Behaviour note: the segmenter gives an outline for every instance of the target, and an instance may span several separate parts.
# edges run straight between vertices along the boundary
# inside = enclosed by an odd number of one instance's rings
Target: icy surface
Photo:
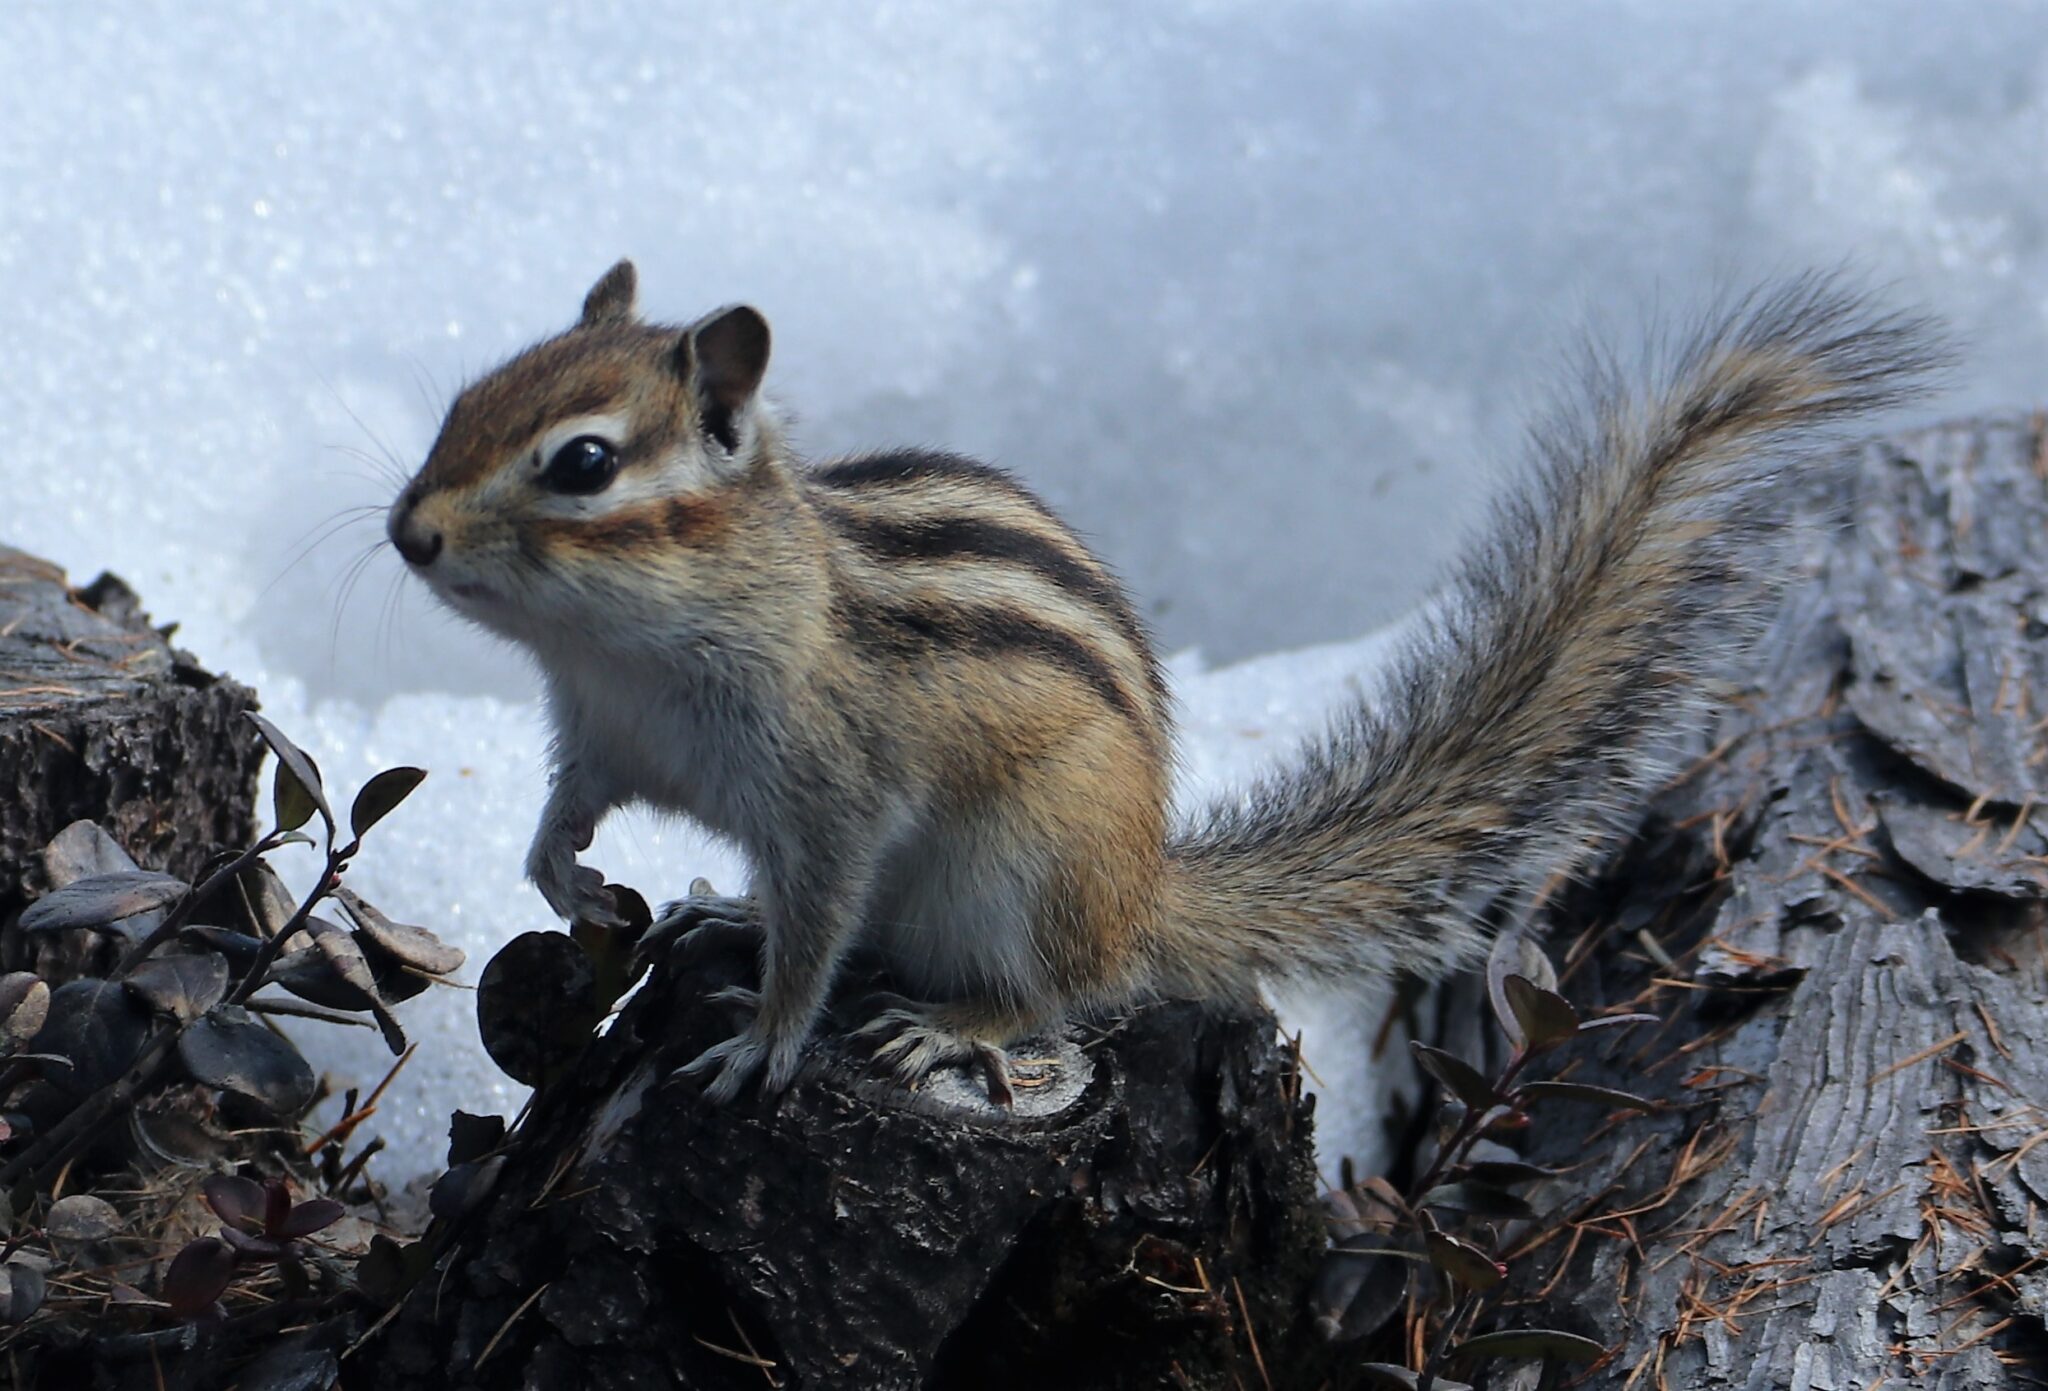
[[[92,7],[21,0],[0,17],[0,533],[78,572],[120,570],[208,663],[249,680],[344,786],[389,761],[428,764],[435,775],[360,866],[364,890],[396,912],[456,933],[476,956],[544,917],[515,874],[539,787],[542,746],[521,664],[399,589],[389,553],[372,555],[351,594],[343,577],[378,533],[373,510],[422,452],[453,386],[571,315],[589,281],[620,253],[639,259],[649,308],[672,318],[745,297],[776,323],[774,384],[816,452],[911,440],[992,456],[1029,477],[1125,571],[1168,643],[1228,657],[1359,633],[1407,608],[1471,516],[1574,323],[1627,325],[1763,271],[1851,259],[1949,315],[1974,345],[1951,409],[2036,405],[2048,387],[2048,8],[1875,1],[1485,5],[1448,0],[1206,0],[1140,9],[1058,0],[830,5],[419,6],[391,0]],[[1184,683],[1191,778],[1279,749],[1342,687],[1343,650]],[[443,1073],[409,1075],[380,1118],[402,1164],[428,1162],[449,1105],[491,1105],[491,1074],[437,1043]],[[732,868],[681,829],[631,821],[607,832],[595,860],[656,890]],[[410,1007],[415,1025],[469,1038],[468,998],[448,991]],[[1358,1055],[1322,1025],[1308,1052],[1325,1077]]]

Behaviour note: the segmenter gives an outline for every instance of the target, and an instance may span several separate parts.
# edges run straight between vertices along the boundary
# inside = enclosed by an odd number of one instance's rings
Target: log
[[[246,845],[253,836],[253,797],[262,744],[243,714],[256,706],[250,689],[209,673],[169,642],[171,629],[152,629],[134,593],[118,578],[106,573],[82,589],[71,588],[60,568],[0,544],[0,919],[44,889],[38,852],[64,826],[82,818],[100,823],[141,865],[191,879],[215,848]]]
[[[1623,1005],[1664,1015],[1664,1023],[1574,1060],[1570,1079],[1646,1093],[1666,1105],[1657,1116],[1538,1115],[1526,1157],[1567,1171],[1530,1196],[1546,1218],[1509,1238],[1511,1278],[1496,1324],[1578,1330],[1609,1348],[1591,1387],[1978,1387],[2036,1384],[2048,1362],[2048,1264],[2042,1258],[2048,1177],[2048,720],[2048,438],[2040,417],[1929,429],[1859,450],[1847,491],[1847,527],[1815,527],[1809,566],[1709,753],[1666,796],[1612,875],[1559,906],[1552,941],[1566,993],[1585,1013]],[[1471,1053],[1481,1005],[1468,985],[1439,1040]]]

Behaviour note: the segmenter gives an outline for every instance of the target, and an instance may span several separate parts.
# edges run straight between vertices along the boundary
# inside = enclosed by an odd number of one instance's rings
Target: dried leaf
[[[0,1322],[16,1325],[26,1322],[44,1303],[47,1292],[46,1278],[40,1269],[19,1261],[10,1261],[0,1266],[0,1295],[4,1295],[4,1303],[0,1303]]]
[[[1602,1105],[1611,1109],[1624,1108],[1652,1114],[1661,1108],[1656,1101],[1614,1089],[1582,1083],[1551,1081],[1536,1081],[1523,1084],[1517,1090],[1518,1097],[1525,1102],[1549,1099],[1583,1101]]]
[[[1580,1362],[1596,1361],[1605,1351],[1604,1347],[1592,1339],[1556,1330],[1501,1330],[1471,1337],[1451,1350],[1450,1357],[1462,1360],[1484,1357],[1503,1357],[1534,1360],[1538,1358]]]
[[[1428,1192],[1421,1201],[1427,1205],[1446,1208],[1484,1218],[1525,1220],[1535,1217],[1535,1212],[1525,1200],[1504,1189],[1473,1179],[1439,1185]]]
[[[250,1097],[279,1117],[295,1117],[311,1104],[318,1087],[312,1070],[291,1044],[253,1020],[238,1006],[218,1006],[207,1016],[189,1026],[177,1041],[178,1056],[192,1076],[201,1083]]]
[[[1502,981],[1503,993],[1518,1024],[1527,1049],[1538,1050],[1552,1047],[1573,1037],[1579,1031],[1580,1019],[1575,1008],[1561,996],[1519,975],[1509,974]]]
[[[434,1182],[429,1195],[429,1210],[434,1217],[451,1221],[459,1218],[479,1205],[495,1187],[506,1161],[505,1155],[495,1155],[482,1161],[454,1166],[445,1172]]]
[[[98,928],[169,905],[183,895],[190,886],[173,876],[149,871],[133,870],[85,877],[49,892],[24,909],[18,921],[22,931],[54,931],[81,927]]]
[[[1515,1045],[1520,1046],[1526,1042],[1504,991],[1504,981],[1508,975],[1517,974],[1545,989],[1554,989],[1557,984],[1554,967],[1531,939],[1523,932],[1507,932],[1496,938],[1489,955],[1486,972],[1490,1002],[1503,1029]]]
[[[447,1162],[450,1167],[481,1159],[501,1144],[507,1131],[506,1119],[497,1115],[475,1115],[459,1110],[452,1113],[450,1127],[450,1143]]]
[[[1360,1370],[1381,1384],[1416,1391],[1420,1384],[1419,1375],[1414,1371],[1394,1364],[1378,1363],[1361,1364]],[[1438,1374],[1431,1381],[1432,1391],[1474,1391],[1469,1384],[1448,1379]]]
[[[1369,1336],[1385,1325],[1404,1303],[1412,1276],[1413,1261],[1381,1250],[1359,1250],[1340,1245],[1326,1254],[1318,1270],[1310,1292],[1310,1309],[1317,1328],[1328,1342],[1346,1342]],[[1357,1240],[1384,1246],[1388,1238],[1367,1236]]]
[[[354,801],[350,815],[352,833],[358,839],[406,799],[427,776],[424,770],[411,767],[397,767],[381,771],[364,784]]]
[[[280,931],[297,911],[297,899],[266,860],[257,859],[238,876],[239,884],[262,937],[269,937]]]
[[[42,1028],[47,1018],[51,995],[48,985],[32,972],[14,972],[0,977],[0,1035],[4,1035],[9,1043],[20,1043],[34,1037]]]
[[[147,1035],[148,1017],[118,982],[97,978],[85,978],[64,983],[52,992],[44,1026],[29,1044],[28,1052],[63,1061],[43,1066],[43,1077],[72,1096],[83,1096],[115,1081],[131,1067],[142,1050]]]
[[[183,1023],[198,1018],[225,997],[231,975],[227,961],[216,953],[170,953],[147,959],[128,974],[123,983],[144,1004]]]
[[[358,1288],[375,1303],[385,1306],[393,1303],[415,1284],[433,1265],[432,1249],[423,1241],[400,1244],[382,1233],[372,1236],[368,1251],[356,1265],[355,1278]]]
[[[67,826],[43,848],[41,858],[46,878],[53,887],[60,887],[86,877],[135,870],[139,867],[118,842],[95,822],[79,819]]]
[[[334,817],[325,799],[317,764],[273,724],[257,712],[248,712],[248,718],[255,724],[277,757],[277,773],[274,781],[273,798],[277,829],[289,831],[303,825],[317,810],[331,840],[335,825]]]
[[[1468,1107],[1476,1111],[1483,1111],[1498,1102],[1499,1096],[1487,1079],[1468,1063],[1451,1053],[1417,1041],[1411,1041],[1410,1048],[1418,1064]]]
[[[1622,1013],[1624,1014],[1607,1015],[1585,1020],[1580,1024],[1578,1032],[1584,1034],[1609,1029],[1628,1027],[1641,1023],[1660,1023],[1660,1016],[1644,1013]]]
[[[58,1241],[82,1244],[106,1239],[118,1233],[125,1225],[119,1211],[109,1202],[90,1194],[75,1194],[61,1199],[51,1205],[42,1225],[46,1235]]]
[[[1495,1186],[1506,1186],[1556,1176],[1557,1170],[1517,1160],[1484,1159],[1471,1161],[1459,1167],[1459,1173]]]
[[[447,945],[427,929],[392,920],[344,886],[336,889],[336,896],[360,930],[359,937],[366,953],[387,955],[397,964],[433,975],[447,975],[460,968],[467,958],[462,951]]]
[[[588,954],[563,932],[527,932],[513,939],[485,966],[476,991],[481,1041],[496,1064],[514,1079],[536,1087],[580,1054],[603,1017],[595,993],[595,974]]]
[[[1425,1252],[1430,1262],[1446,1275],[1473,1290],[1484,1291],[1497,1285],[1506,1277],[1506,1268],[1481,1248],[1439,1231],[1424,1232]]]

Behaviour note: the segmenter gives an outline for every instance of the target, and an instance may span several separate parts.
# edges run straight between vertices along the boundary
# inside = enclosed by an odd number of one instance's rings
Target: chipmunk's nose
[[[416,497],[409,491],[394,504],[388,517],[387,531],[393,544],[408,564],[423,568],[432,564],[443,548],[442,532],[420,524],[415,514]]]

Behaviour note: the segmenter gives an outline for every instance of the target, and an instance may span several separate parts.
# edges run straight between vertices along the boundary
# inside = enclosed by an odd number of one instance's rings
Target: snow
[[[1572,324],[1626,324],[1766,271],[1848,259],[1953,319],[1974,348],[1949,409],[2036,405],[2048,376],[2048,9],[2023,2],[1953,11],[1903,0],[1674,6],[1652,0],[1537,6],[1450,0],[1206,0],[1140,9],[1067,0],[698,6],[652,2],[426,8],[394,0],[89,7],[23,0],[0,21],[0,534],[87,575],[122,572],[205,661],[251,682],[343,788],[390,762],[426,764],[435,775],[376,838],[358,873],[371,900],[459,939],[476,958],[547,916],[516,874],[541,784],[542,738],[522,664],[402,588],[389,552],[367,553],[394,475],[411,470],[457,383],[571,316],[589,282],[620,253],[637,258],[649,307],[677,319],[734,298],[760,304],[776,325],[774,384],[816,452],[896,442],[938,443],[1005,462],[1035,483],[1125,571],[1168,644],[1230,659],[1364,632],[1410,607],[1483,498]],[[1206,785],[1284,750],[1371,660],[1368,648],[1341,646],[1207,675],[1179,662],[1190,782]],[[514,1102],[472,1051],[468,996],[441,991],[407,1007],[416,1031],[441,1037],[379,1114],[395,1172],[431,1163],[447,1109]],[[592,860],[658,894],[734,866],[684,828],[635,819],[606,830]],[[1324,1078],[1358,1072],[1360,1008],[1317,1013],[1307,1051]],[[1325,1109],[1325,1153],[1371,1147],[1369,1111],[1352,1100]],[[328,1062],[370,1078],[383,1064],[369,1042]]]

